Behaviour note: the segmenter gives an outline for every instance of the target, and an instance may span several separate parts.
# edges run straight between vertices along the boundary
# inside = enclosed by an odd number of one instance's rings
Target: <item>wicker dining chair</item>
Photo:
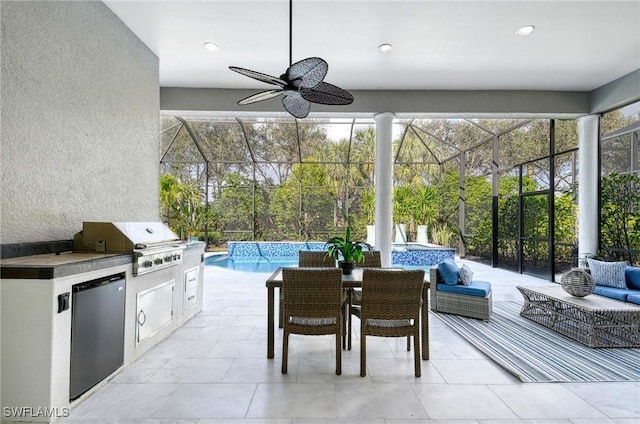
[[[282,373],[286,375],[288,364],[288,350],[289,334],[316,335],[324,335],[335,334],[336,342],[336,374],[341,375],[341,346],[343,302],[342,287],[342,273],[340,268],[284,268],[282,272],[283,281],[282,285],[284,317],[283,351],[282,356]]]
[[[298,262],[298,267],[336,267],[336,260],[332,257],[328,255],[326,251],[299,251]]]
[[[361,356],[360,373],[362,377],[366,376],[366,336],[395,337],[414,337],[414,347],[415,377],[421,377],[420,324],[420,316],[424,275],[424,270],[380,269],[374,269],[368,268],[363,271],[361,314],[361,337],[360,344]]]
[[[298,258],[298,267],[336,267],[336,263],[335,259],[327,255],[325,251],[299,251]],[[283,328],[282,290],[280,293],[279,318],[279,328]]]
[[[349,305],[348,320],[348,328],[343,337],[349,338],[347,340],[343,340],[343,344],[345,344],[348,350],[352,350],[352,316],[354,315],[360,318],[361,289],[353,288],[350,293],[351,297]],[[364,253],[365,258],[364,262],[356,263],[356,267],[361,268],[367,267],[368,268],[379,268],[382,266],[381,261],[380,251],[370,251]]]

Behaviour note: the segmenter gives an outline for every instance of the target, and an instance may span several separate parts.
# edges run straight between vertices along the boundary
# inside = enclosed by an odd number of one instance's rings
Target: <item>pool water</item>
[[[244,259],[240,260],[218,255],[205,258],[204,264],[207,266],[219,267],[231,270],[247,272],[264,273],[271,273],[280,267],[294,267],[298,265],[298,258],[288,259],[282,258],[272,259],[256,257],[251,260]],[[394,264],[391,266],[409,269],[426,269],[429,267],[416,265],[408,265]]]
[[[238,260],[224,256],[209,256],[204,261],[205,265],[209,265],[238,271],[251,272],[260,272],[269,273],[273,272],[280,267],[289,267],[298,265],[298,258],[279,258],[275,260],[262,257],[256,257],[249,260],[246,259]]]

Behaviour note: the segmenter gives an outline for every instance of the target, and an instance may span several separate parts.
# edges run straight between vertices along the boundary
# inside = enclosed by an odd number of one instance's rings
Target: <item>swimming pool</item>
[[[303,250],[324,251],[325,242],[228,242],[228,255],[212,255],[205,258],[205,265],[215,266],[233,270],[249,272],[272,272],[282,266],[297,266],[298,260],[298,251]],[[394,245],[392,251],[392,266],[426,269],[448,258],[454,258],[455,250],[451,248],[434,245],[429,245],[414,243],[405,243],[401,245]]]

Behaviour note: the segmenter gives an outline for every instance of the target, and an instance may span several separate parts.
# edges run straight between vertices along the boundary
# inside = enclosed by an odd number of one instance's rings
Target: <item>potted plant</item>
[[[338,261],[338,265],[342,270],[344,275],[350,275],[355,266],[355,262],[364,262],[365,259],[363,249],[371,250],[371,245],[365,242],[351,240],[351,232],[349,226],[346,229],[345,237],[334,237],[326,242],[325,247],[327,251],[327,255],[332,257]]]

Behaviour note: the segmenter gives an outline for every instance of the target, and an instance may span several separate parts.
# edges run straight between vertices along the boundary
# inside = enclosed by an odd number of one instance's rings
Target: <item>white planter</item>
[[[395,240],[393,240],[397,243],[407,243],[406,228],[406,224],[402,223],[400,224],[396,224],[395,229]]]
[[[372,246],[375,246],[375,225],[367,225],[366,230],[367,228],[367,235],[366,242]]]
[[[416,242],[426,244],[428,243],[428,234],[427,229],[428,229],[427,225],[418,225],[417,228],[417,233]]]

